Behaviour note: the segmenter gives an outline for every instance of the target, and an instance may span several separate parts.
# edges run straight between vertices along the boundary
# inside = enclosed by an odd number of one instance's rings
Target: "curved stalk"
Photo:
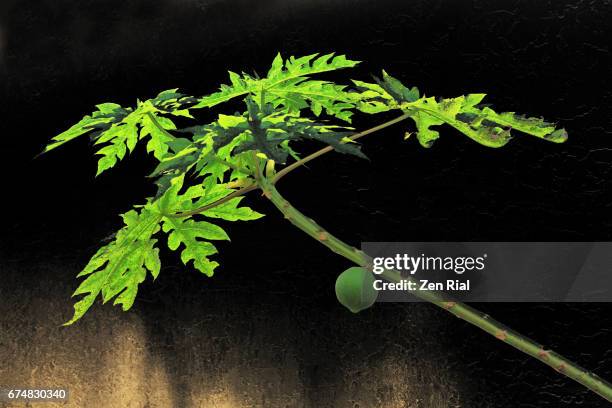
[[[258,188],[256,184],[250,184],[240,189],[235,191],[224,197],[214,202],[204,206],[197,208],[193,210],[174,214],[166,215],[173,218],[178,217],[186,217],[194,215],[199,214],[206,211],[218,206],[232,199],[243,195]]]
[[[307,156],[300,160],[295,162],[279,171],[273,179],[274,184],[278,182],[279,180],[290,172],[310,161],[315,159],[333,150],[332,146],[327,146]],[[353,135],[349,139],[353,140],[353,141],[365,136],[383,129],[387,127],[400,122],[410,117],[408,114],[404,114],[394,119],[366,130]]]
[[[431,291],[415,291],[413,294],[453,314],[457,317],[477,327],[502,341],[550,366],[560,373],[576,381],[601,396],[608,401],[612,402],[612,384],[602,379],[557,353],[547,349],[526,337],[496,321],[489,316],[463,303],[454,301],[444,293]],[[274,185],[274,180],[261,178],[258,183],[265,195],[284,215],[292,224],[333,251],[360,266],[370,269],[372,261],[370,257],[362,251],[342,241],[325,230],[314,221],[303,214],[282,197]],[[397,270],[386,270],[381,274],[385,279],[392,282],[398,282],[404,279],[411,279],[401,275]]]

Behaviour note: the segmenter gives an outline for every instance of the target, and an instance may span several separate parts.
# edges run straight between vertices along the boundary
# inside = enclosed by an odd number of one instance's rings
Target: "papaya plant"
[[[82,318],[99,297],[105,303],[112,301],[126,311],[132,307],[140,285],[149,273],[154,280],[160,272],[160,245],[179,252],[183,263],[210,277],[217,267],[215,241],[228,240],[228,235],[214,220],[247,221],[260,219],[263,215],[240,203],[245,194],[258,189],[295,226],[331,250],[356,265],[339,275],[336,285],[337,300],[355,313],[375,303],[376,293],[372,287],[371,259],[365,253],[341,240],[303,214],[281,195],[276,186],[280,179],[306,163],[331,151],[365,158],[357,139],[407,120],[414,121],[416,137],[421,146],[429,148],[440,136],[437,126],[448,125],[481,145],[496,148],[504,146],[515,133],[534,136],[550,142],[561,143],[567,139],[567,132],[542,119],[505,112],[499,113],[482,102],[486,94],[469,94],[453,98],[437,98],[423,95],[416,87],[408,87],[384,71],[371,82],[352,80],[346,84],[311,78],[318,74],[355,67],[359,62],[334,54],[284,58],[278,54],[264,77],[229,71],[229,83],[213,93],[202,97],[188,96],[175,89],[161,92],[155,98],[138,102],[131,108],[107,102],[64,132],[54,137],[43,152],[48,152],[80,136],[89,135],[98,156],[97,175],[108,170],[131,154],[139,143],[146,143],[146,149],[158,162],[149,177],[157,184],[157,193],[122,215],[124,225],[109,242],[97,251],[78,276],[84,279],[73,294],[79,298],[67,326]],[[451,313],[584,385],[607,400],[612,402],[612,385],[560,355],[543,347],[469,306],[453,300],[441,292],[417,291],[415,295]],[[354,114],[374,115],[384,112],[397,112],[397,117],[365,131],[357,132],[350,124]],[[193,114],[204,109],[208,110],[229,101],[243,102],[241,111],[229,114],[219,113],[213,121],[201,124]],[[308,156],[295,150],[295,141],[312,141],[326,146]],[[394,270],[385,270],[381,276],[392,283],[406,278]],[[179,121],[193,121],[193,126],[178,128]]]

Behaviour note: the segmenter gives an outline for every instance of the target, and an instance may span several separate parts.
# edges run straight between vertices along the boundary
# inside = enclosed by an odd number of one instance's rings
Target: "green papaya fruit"
[[[372,273],[361,267],[351,267],[339,275],[336,281],[335,288],[336,295],[340,303],[354,313],[357,313],[372,306],[378,297],[378,293],[373,286],[375,279]]]

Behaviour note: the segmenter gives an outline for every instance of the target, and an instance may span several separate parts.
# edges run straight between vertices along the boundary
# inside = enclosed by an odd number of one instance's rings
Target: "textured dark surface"
[[[225,76],[225,69],[264,71],[278,49],[286,55],[335,50],[366,62],[352,76],[365,78],[380,67],[431,95],[452,96],[469,92],[486,92],[499,110],[516,110],[561,122],[571,135],[566,145],[555,145],[525,137],[517,138],[502,150],[492,150],[476,145],[447,128],[433,149],[423,150],[413,139],[403,143],[401,125],[363,141],[371,163],[332,154],[283,180],[280,187],[297,206],[334,233],[357,245],[360,241],[611,240],[610,176],[612,157],[610,55],[612,7],[610,1],[257,1],[100,1],[56,1],[21,2],[4,0],[0,5],[0,124],[4,162],[3,203],[9,205],[4,214],[0,252],[2,329],[31,339],[28,350],[41,348],[48,337],[71,338],[54,327],[70,314],[69,294],[76,284],[73,276],[102,239],[120,225],[117,215],[152,192],[142,179],[152,163],[142,157],[120,165],[116,171],[94,181],[95,162],[83,140],[51,155],[31,161],[47,139],[77,120],[97,102],[114,101],[127,104],[166,88],[180,87],[195,95],[210,92]],[[363,316],[347,316],[336,303],[332,289],[335,275],[348,265],[282,221],[267,203],[253,196],[253,206],[271,216],[257,223],[232,228],[233,243],[222,248],[222,267],[212,280],[180,269],[173,254],[167,257],[168,268],[156,283],[145,284],[131,317],[109,309],[112,324],[140,319],[151,353],[164,361],[178,397],[199,361],[241,347],[265,353],[264,361],[289,361],[268,350],[286,349],[301,390],[288,406],[352,406],[350,395],[364,389],[383,399],[360,399],[362,406],[403,406],[389,399],[402,390],[397,386],[363,388],[385,370],[366,369],[378,355],[400,359],[406,355],[427,366],[426,379],[436,372],[452,377],[463,407],[602,407],[608,404],[577,385],[471,327],[426,306],[378,305]],[[612,378],[612,307],[608,305],[487,305],[480,307],[509,326],[577,360],[604,377]],[[97,312],[73,330],[75,348],[104,329],[94,321]],[[188,330],[195,330],[207,343],[205,356],[188,352],[196,349]],[[243,370],[251,371],[259,356],[247,353],[237,356]],[[0,344],[2,358],[17,353],[18,341],[5,341]],[[37,327],[26,323],[46,312],[37,337],[24,335]],[[18,308],[40,299],[51,299],[49,308]],[[377,123],[372,120],[357,120],[357,128]]]

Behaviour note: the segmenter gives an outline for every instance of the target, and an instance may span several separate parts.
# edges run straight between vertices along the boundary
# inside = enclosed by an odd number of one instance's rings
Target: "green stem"
[[[273,182],[276,183],[283,177],[295,169],[300,167],[308,162],[317,158],[333,150],[333,147],[329,146],[323,148],[280,170],[276,175]],[[370,134],[373,133],[400,122],[410,117],[408,114],[404,114],[394,119],[371,128],[353,135],[349,138],[353,141]]]
[[[202,213],[213,208],[218,206],[232,199],[243,195],[258,188],[257,185],[253,183],[254,184],[249,184],[240,189],[235,191],[224,197],[214,202],[192,210],[174,214],[168,215],[166,216],[171,218],[180,217],[186,217]]]
[[[154,114],[151,112],[147,112],[146,114],[147,116],[158,130],[162,133],[171,138],[174,139],[174,136],[170,133],[164,128],[161,125]]]
[[[454,301],[446,295],[440,292],[430,291],[415,291],[414,294],[420,298],[448,311],[458,317],[492,335],[502,341],[550,366],[560,373],[578,382],[601,396],[608,401],[612,402],[612,384],[602,379],[555,352],[548,350],[530,339],[496,321],[485,314],[463,303]],[[338,239],[320,226],[313,220],[307,217],[289,203],[278,191],[271,180],[261,178],[258,183],[265,195],[284,215],[292,224],[333,251],[360,266],[371,269],[372,260],[368,255],[356,248]],[[404,277],[396,270],[386,270],[381,274],[385,279],[392,282],[399,282],[410,278]]]

